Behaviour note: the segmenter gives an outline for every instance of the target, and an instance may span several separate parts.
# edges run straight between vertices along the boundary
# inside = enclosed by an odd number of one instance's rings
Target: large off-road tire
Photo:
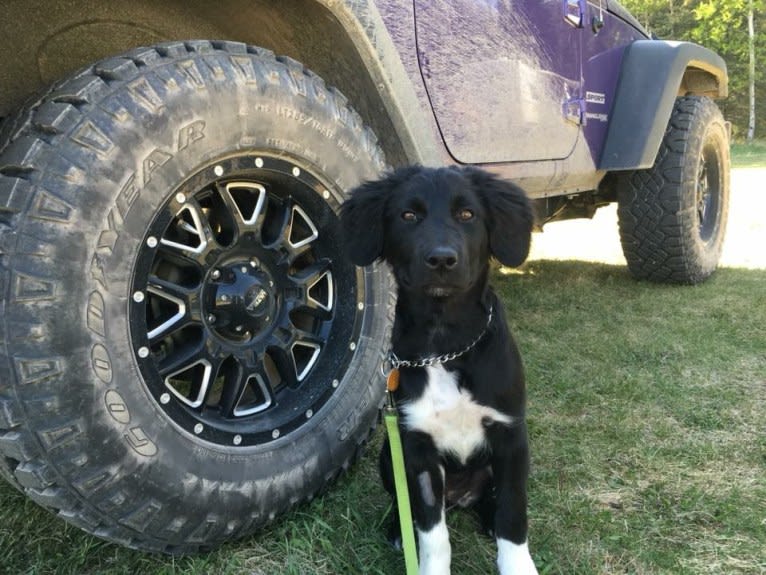
[[[652,168],[629,173],[622,177],[618,185],[618,215],[621,243],[631,274],[637,278],[663,282],[698,283],[707,278],[717,267],[725,234],[728,210],[730,179],[729,142],[724,118],[713,101],[706,97],[688,96],[677,99],[663,140]]]
[[[60,83],[6,124],[0,144],[0,283],[3,297],[0,396],[0,468],[9,480],[35,500],[88,532],[132,547],[168,552],[191,552],[241,536],[329,485],[354,460],[375,422],[383,390],[374,383],[390,320],[390,279],[383,269],[358,270],[342,256],[337,214],[347,188],[376,175],[385,165],[375,139],[343,97],[298,63],[241,43],[195,41],[164,44],[102,61]]]

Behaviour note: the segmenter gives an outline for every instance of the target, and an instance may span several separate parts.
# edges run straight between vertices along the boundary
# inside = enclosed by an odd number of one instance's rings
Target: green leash
[[[387,391],[388,405],[384,411],[384,420],[388,435],[392,460],[400,524],[406,571],[406,575],[418,575],[418,562],[408,488],[404,463],[402,443],[398,425],[398,415],[393,403],[392,392]]]

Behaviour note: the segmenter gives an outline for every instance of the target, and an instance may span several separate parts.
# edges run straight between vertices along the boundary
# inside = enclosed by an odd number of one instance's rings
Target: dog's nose
[[[458,262],[457,252],[452,248],[444,246],[438,246],[430,251],[426,257],[426,263],[428,267],[434,270],[443,269],[449,270],[454,268]]]

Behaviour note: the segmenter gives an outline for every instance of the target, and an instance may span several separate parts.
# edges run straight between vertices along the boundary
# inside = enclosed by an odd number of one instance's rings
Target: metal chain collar
[[[474,348],[487,332],[493,318],[493,308],[490,306],[486,325],[480,334],[467,346],[459,351],[436,356],[432,356],[416,360],[404,360],[397,357],[393,350],[389,351],[388,360],[391,368],[396,369],[403,367],[428,367],[448,362],[458,358]]]

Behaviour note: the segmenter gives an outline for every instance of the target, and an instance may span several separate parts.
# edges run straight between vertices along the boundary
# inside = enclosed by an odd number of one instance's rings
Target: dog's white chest
[[[441,365],[427,367],[427,384],[422,396],[402,406],[403,422],[408,429],[420,431],[430,435],[439,451],[455,456],[461,463],[465,463],[470,456],[486,442],[485,423],[487,419],[500,423],[511,424],[512,418],[492,408],[478,404],[467,390],[460,390],[457,381],[456,374],[446,371]]]

